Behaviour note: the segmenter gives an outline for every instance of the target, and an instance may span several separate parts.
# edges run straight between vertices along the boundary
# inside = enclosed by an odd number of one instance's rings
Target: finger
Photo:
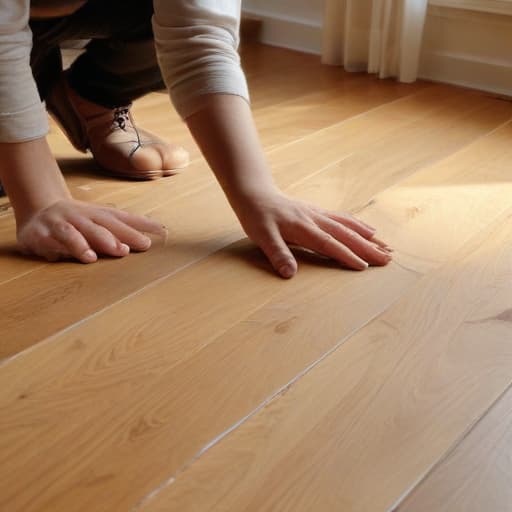
[[[337,240],[347,247],[353,252],[370,264],[382,266],[387,264],[391,259],[391,254],[384,249],[366,239],[358,233],[341,224],[334,221],[326,217],[321,217],[317,219],[317,225],[323,230],[331,235]]]
[[[107,208],[105,210],[127,225],[140,232],[151,233],[165,237],[167,234],[167,228],[159,222],[153,220],[143,216],[135,215],[124,211]]]
[[[372,237],[370,241],[376,244],[380,247],[384,249],[389,252],[394,252],[394,249],[389,246],[388,244],[381,240],[375,237]]]
[[[369,239],[373,238],[376,232],[375,228],[356,218],[349,214],[339,213],[321,209],[317,209],[321,214],[331,219],[336,222],[340,223],[355,231],[365,238]]]
[[[281,277],[289,279],[295,275],[297,271],[297,263],[289,248],[283,239],[277,228],[276,228],[266,233],[265,237],[260,240],[255,240],[267,257],[273,267]]]
[[[49,262],[55,262],[71,257],[71,256],[67,248],[62,244],[52,239],[52,244],[38,250],[38,255],[44,258]]]
[[[120,241],[128,245],[132,250],[139,251],[147,251],[151,246],[151,239],[118,219],[112,215],[104,213],[104,214],[97,215],[92,219],[95,223],[104,227],[116,237]]]
[[[53,224],[50,231],[52,237],[63,246],[64,246],[66,255],[74,257],[83,263],[92,263],[98,260],[96,253],[92,250],[84,236],[71,224],[67,222],[58,222]]]
[[[97,252],[108,256],[121,257],[126,256],[130,251],[129,246],[123,243],[106,228],[94,222],[90,219],[86,217],[78,217],[72,219],[73,224],[83,235],[91,247],[93,249]]]
[[[303,232],[303,237],[297,242],[302,246],[337,261],[343,265],[355,270],[364,270],[368,268],[369,264],[350,249],[341,243],[330,234],[317,227],[310,227],[308,230]]]

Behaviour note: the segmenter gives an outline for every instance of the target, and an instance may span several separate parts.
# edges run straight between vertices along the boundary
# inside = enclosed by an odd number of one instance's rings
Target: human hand
[[[264,252],[277,272],[284,278],[291,278],[297,271],[297,263],[287,244],[300,246],[337,261],[345,267],[356,270],[365,270],[369,265],[382,266],[387,264],[392,260],[391,250],[386,244],[375,238],[375,229],[346,213],[335,213],[292,199],[277,191],[272,191],[259,196],[234,203],[235,210],[247,234]]]
[[[49,261],[57,261],[61,259],[74,258],[83,263],[92,263],[98,260],[98,254],[119,257],[127,255],[130,251],[146,251],[151,245],[151,239],[142,232],[158,234],[165,236],[166,230],[164,226],[150,219],[111,208],[70,199],[62,199],[26,218],[18,227],[18,243],[23,253],[38,255]]]

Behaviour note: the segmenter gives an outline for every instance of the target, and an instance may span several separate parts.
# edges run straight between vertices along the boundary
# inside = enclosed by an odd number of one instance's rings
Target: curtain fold
[[[380,78],[395,77],[404,82],[413,82],[417,78],[422,39],[428,0],[326,0],[324,24],[322,61],[327,64],[342,65],[347,71],[365,71],[378,74]]]

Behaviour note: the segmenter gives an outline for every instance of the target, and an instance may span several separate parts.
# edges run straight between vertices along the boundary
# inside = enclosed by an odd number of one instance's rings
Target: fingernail
[[[374,246],[375,250],[376,250],[382,253],[388,253],[388,252],[385,247],[381,246],[375,244]]]
[[[388,244],[376,237],[373,237],[372,236],[371,241],[376,244],[380,247],[392,250],[392,249]]]
[[[122,243],[121,242],[120,247],[122,251],[122,252],[126,254],[130,252],[130,247],[126,244]]]
[[[387,255],[391,255],[391,251],[386,248],[387,247],[375,246],[375,249],[380,252]]]
[[[371,231],[375,233],[378,230],[372,226],[371,226],[365,222],[359,219],[362,224]]]
[[[369,265],[369,263],[363,259],[359,257],[355,256],[353,262],[348,267],[354,270],[364,270],[368,269]]]
[[[286,278],[290,278],[294,275],[295,271],[295,269],[289,264],[285,264],[279,268],[279,272],[282,277]]]
[[[95,252],[93,250],[89,249],[82,254],[83,259],[89,262],[94,262],[97,260],[97,256]]]

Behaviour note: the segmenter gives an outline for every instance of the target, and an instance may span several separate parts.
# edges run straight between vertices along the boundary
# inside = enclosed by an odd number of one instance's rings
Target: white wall
[[[242,0],[244,10],[250,10],[256,12],[264,13],[276,16],[280,16],[286,19],[293,19],[320,24],[322,17],[324,4],[324,0]]]
[[[264,42],[277,46],[290,48],[310,53],[321,53],[321,32],[324,4],[324,0],[242,0],[243,9],[245,13],[256,15],[264,20],[262,38]]]
[[[512,96],[512,15],[507,15],[431,6],[425,29],[420,70],[420,77],[475,88]]]
[[[422,56],[419,75],[424,78],[478,88],[503,94],[512,95],[512,0],[431,0],[426,23]],[[244,11],[260,16],[264,20],[262,38],[266,43],[318,54],[321,50],[321,35],[324,0],[242,0]],[[469,6],[473,9],[460,9]],[[489,13],[484,10],[495,11]]]

